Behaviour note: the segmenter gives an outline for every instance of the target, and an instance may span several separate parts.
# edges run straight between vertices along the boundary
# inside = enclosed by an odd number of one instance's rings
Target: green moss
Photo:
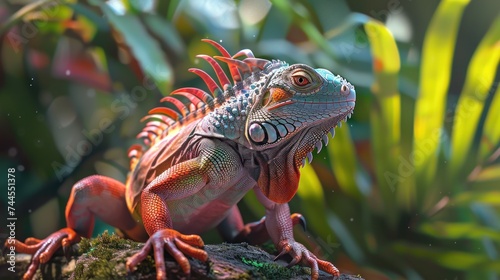
[[[126,264],[126,258],[132,254],[128,249],[139,249],[142,244],[127,240],[122,238],[114,234],[109,234],[106,230],[104,233],[93,239],[83,239],[80,243],[80,247],[79,252],[84,255],[82,257],[88,260],[77,263],[74,271],[76,279],[123,279],[126,275],[125,262]],[[144,264],[140,266],[144,268]],[[147,261],[149,264],[151,261]]]
[[[156,275],[156,267],[155,262],[152,256],[148,255],[146,259],[141,262],[137,267],[135,272],[141,275]]]
[[[102,234],[93,239],[89,239],[83,238],[80,244],[79,254],[87,253],[91,256],[101,258],[110,258],[112,253],[117,250],[134,248],[132,247],[137,246],[137,243],[126,239],[124,239],[115,234],[109,234],[107,230]]]
[[[255,268],[258,275],[253,275],[256,277],[268,279],[286,279],[298,276],[299,275],[310,274],[310,269],[299,266],[294,266],[290,268],[287,268],[275,263],[271,263],[261,262],[260,261],[242,257],[242,262]]]

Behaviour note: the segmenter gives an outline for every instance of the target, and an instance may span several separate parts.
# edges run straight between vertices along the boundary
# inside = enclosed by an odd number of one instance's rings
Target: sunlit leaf
[[[385,78],[388,80],[382,80],[383,77],[379,77],[374,89],[375,94],[391,96],[397,92],[397,80],[395,80],[400,69],[400,63],[399,52],[393,36],[389,30],[380,22],[373,20],[365,23],[365,28],[370,44],[372,55],[374,60],[372,67],[375,74],[394,75]]]
[[[329,210],[327,209],[324,198],[323,190],[321,186],[321,183],[314,170],[310,165],[306,165],[301,171],[301,178],[297,195],[301,198],[303,207],[303,214],[307,217],[307,221],[311,228],[321,237],[329,238],[334,230],[335,234],[342,242],[346,248],[347,252],[356,260],[360,260],[364,257],[362,251],[358,246],[345,226],[339,218]],[[330,225],[331,231],[326,225]]]
[[[486,255],[478,253],[471,253],[467,252],[432,248],[432,244],[427,247],[400,242],[396,242],[390,247],[403,255],[409,255],[423,259],[432,259],[443,266],[453,269],[461,270],[474,269],[478,269],[482,268],[486,270],[492,269],[496,267],[495,271],[500,271],[500,261],[491,261]]]
[[[301,170],[301,177],[297,194],[301,198],[303,207],[303,213],[307,218],[307,224],[322,236],[328,236],[332,232],[325,226],[326,216],[325,214],[326,208],[322,186],[320,181],[313,168],[307,163]]]
[[[419,187],[430,186],[435,174],[437,165],[437,154],[440,142],[446,104],[446,97],[449,85],[453,56],[459,24],[464,9],[469,2],[468,0],[442,0],[439,5],[429,25],[424,41],[420,71],[420,81],[418,98],[416,102],[415,113],[413,154],[418,156],[418,160],[415,160],[416,176]]]
[[[466,205],[474,202],[492,205],[500,206],[500,190],[491,190],[489,191],[468,191],[462,192],[454,197],[452,200],[452,204],[459,205],[464,204]]]
[[[403,180],[397,170],[397,163],[400,153],[400,130],[401,112],[400,95],[398,91],[398,77],[400,66],[399,52],[394,39],[392,35],[384,25],[376,21],[369,21],[364,25],[369,42],[373,60],[372,65],[375,78],[372,90],[375,97],[374,102],[372,105],[370,118],[371,124],[372,144],[374,156],[378,161],[375,165],[377,177],[377,181],[385,203],[386,212],[392,213],[391,207],[397,206],[393,202],[397,190],[399,194],[403,191],[407,191],[400,203],[400,204],[408,207],[412,204],[410,200],[414,196],[410,188],[398,188],[399,184]],[[393,218],[391,222],[396,222]]]
[[[463,223],[441,222],[436,222],[432,223],[427,223],[420,226],[419,230],[424,233],[432,236],[437,238],[450,239],[458,239],[463,238],[480,240],[484,237],[488,237],[496,241],[500,241],[500,235],[497,230],[472,223]]]
[[[68,20],[64,22],[64,26],[68,29],[70,29],[74,32],[80,35],[81,38],[86,42],[90,42],[94,37],[97,31],[97,24],[89,18],[88,18],[84,16],[80,16],[73,20]]]
[[[500,131],[499,127],[500,113],[500,88],[498,86],[489,109],[488,114],[485,121],[481,138],[481,141],[479,145],[479,153],[478,158],[480,162],[488,158],[496,147],[500,144]]]
[[[24,6],[20,9],[5,22],[0,25],[0,34],[2,34],[8,30],[14,25],[23,19],[24,16],[29,13],[35,11],[41,7],[42,7],[48,3],[54,1],[52,0],[38,0],[40,1],[36,1]]]
[[[331,141],[332,143],[327,146],[328,153],[331,161],[332,162],[331,167],[342,191],[354,197],[359,197],[361,194],[356,181],[357,166],[356,165],[356,154],[354,144],[351,137],[350,132],[347,126],[340,128],[336,128],[335,132],[335,136]]]
[[[66,29],[69,22],[71,22],[71,17],[73,14],[73,10],[65,5],[60,5],[60,3],[51,1],[36,1],[23,7],[19,10],[6,21],[0,25],[0,34],[4,33],[17,23],[23,20],[24,24],[21,28],[21,32],[25,32],[24,37],[28,37],[30,38],[35,35],[40,33],[47,32],[60,33]],[[73,3],[75,1],[67,1],[65,4]],[[12,40],[16,40],[14,34],[13,36]]]
[[[367,65],[373,65],[373,58],[370,43],[364,31],[357,27],[363,26],[367,23],[375,20],[366,15],[358,13],[350,13],[341,24],[325,31],[324,35],[327,39],[336,57],[328,57],[330,61],[320,57],[318,60],[326,64],[324,67],[329,68],[338,69],[339,73],[343,73],[356,87],[372,87],[374,78],[373,67],[367,67]],[[318,52],[314,55],[324,57],[327,55]]]
[[[469,179],[475,182],[494,181],[498,182],[500,185],[500,164],[496,164],[494,165],[493,165],[482,168],[475,173],[474,173],[472,177],[469,177]]]
[[[106,16],[107,16],[114,28],[116,28],[122,35],[125,41],[138,61],[143,72],[151,77],[155,83],[159,91],[166,95],[170,91],[172,80],[172,70],[170,66],[167,62],[163,52],[156,41],[149,35],[139,19],[134,15],[130,14],[118,15],[115,10],[106,4],[102,3],[99,5]]]
[[[472,58],[468,69],[464,87],[459,99],[455,113],[452,139],[450,168],[451,172],[451,177],[455,178],[467,157],[468,152],[474,139],[480,117],[491,86],[495,78],[497,69],[500,59],[500,15],[492,25],[480,43]],[[487,128],[498,131],[498,122],[495,128]]]

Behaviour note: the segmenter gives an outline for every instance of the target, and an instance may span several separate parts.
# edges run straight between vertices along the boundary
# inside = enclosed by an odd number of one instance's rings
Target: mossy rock
[[[257,247],[245,243],[235,244],[224,243],[213,245],[204,245],[210,260],[206,263],[188,257],[191,265],[191,276],[185,275],[180,269],[177,263],[170,256],[166,256],[167,279],[298,279],[310,279],[310,268],[303,267],[297,265],[290,268],[286,268],[286,262],[281,260],[274,261],[274,256]],[[64,257],[57,256],[48,264],[43,267],[37,274],[45,279],[156,279],[154,260],[150,255],[131,274],[127,273],[125,265],[127,258],[142,248],[143,244],[124,239],[116,235],[105,232],[96,238],[92,239],[83,239],[77,247],[78,254],[75,255],[76,259],[68,263]],[[343,275],[336,279],[349,280],[363,280],[359,276]],[[333,279],[333,277],[320,271],[320,279]],[[11,279],[18,279],[19,275],[14,276],[11,272]],[[26,259],[22,259],[23,267],[26,268]],[[15,271],[22,271],[21,266]]]

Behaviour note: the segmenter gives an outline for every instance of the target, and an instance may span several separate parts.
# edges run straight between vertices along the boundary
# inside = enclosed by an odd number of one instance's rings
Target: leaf
[[[448,239],[459,239],[463,238],[472,239],[482,240],[483,237],[488,237],[496,241],[500,241],[500,234],[495,230],[491,228],[478,225],[474,223],[464,223],[442,222],[435,222],[433,223],[427,223],[420,226],[419,230],[424,233],[432,236],[437,238]]]
[[[157,5],[157,1],[155,0],[127,0],[128,4],[128,6],[132,7],[135,10],[144,13],[150,13],[154,12],[155,8]]]
[[[74,4],[67,4],[75,13],[84,17],[95,26],[95,28],[104,32],[109,32],[110,27],[106,20],[100,15],[99,15],[94,11],[87,6],[80,3],[76,3]]]
[[[498,86],[489,109],[488,113],[486,117],[480,142],[479,147],[478,159],[480,162],[486,160],[496,148],[500,143],[500,130],[498,124],[498,120],[500,120],[500,86]]]
[[[53,0],[39,0],[24,6],[11,16],[7,21],[0,25],[0,36],[4,33],[17,23],[23,19],[23,17],[29,13],[34,11]]]
[[[316,18],[320,21],[322,29],[327,30],[333,28],[339,25],[351,14],[348,6],[345,1],[328,1],[316,0],[312,0],[308,2],[313,7]]]
[[[354,238],[352,234],[345,225],[339,217],[330,211],[327,212],[328,218],[328,224],[337,237],[342,243],[345,250],[349,255],[355,262],[361,262],[365,259],[365,255]]]
[[[276,0],[273,4],[279,9],[281,10],[283,14],[290,15],[293,21],[304,33],[308,38],[318,46],[326,53],[330,56],[335,57],[335,55],[329,45],[327,41],[323,35],[314,24],[314,22],[310,13],[306,7],[300,2],[295,2],[293,6],[286,0]],[[279,34],[283,32],[278,32]]]
[[[177,9],[179,5],[182,0],[172,0],[167,2],[167,12],[168,10],[166,17],[169,22],[173,22],[174,18],[174,16],[176,13]],[[160,1],[160,5],[164,3],[166,3],[162,1]]]
[[[467,155],[470,150],[488,94],[496,75],[496,71],[500,60],[500,16],[498,16],[480,43],[472,57],[467,73],[464,87],[460,96],[455,113],[451,144],[451,159],[449,167],[451,178],[456,178],[467,159]],[[498,130],[498,125],[494,130]]]
[[[495,210],[491,206],[483,204],[479,202],[477,203],[475,202],[470,205],[471,210],[474,214],[479,220],[479,222],[485,225],[498,231],[500,231],[500,220]]]
[[[335,136],[332,140],[331,144],[326,147],[331,161],[331,167],[341,190],[351,196],[359,198],[361,194],[360,190],[358,189],[358,185],[355,179],[357,174],[356,157],[356,153],[354,144],[347,126],[342,127],[344,128],[335,128]]]
[[[143,19],[145,23],[158,38],[160,39],[178,55],[182,54],[185,48],[182,41],[177,32],[172,26],[171,23],[166,21],[162,18],[157,15],[152,14],[150,15],[146,15]]]
[[[159,91],[165,95],[169,93],[171,86],[173,75],[172,70],[165,57],[158,43],[149,35],[139,19],[134,15],[130,14],[118,15],[111,7],[104,3],[100,3],[100,7],[115,29],[122,34],[126,43],[130,48],[133,54],[138,61],[142,71],[154,81]]]
[[[324,199],[324,195],[321,183],[313,168],[309,164],[304,166],[301,171],[301,178],[297,194],[301,199],[302,208],[308,223],[315,232],[317,232],[320,237],[325,238],[330,242],[333,230],[337,236],[342,242],[346,250],[352,258],[359,261],[364,258],[362,250],[358,246],[356,242],[351,235],[347,228],[337,216],[330,211],[327,207]],[[329,229],[325,224],[327,223],[330,227]]]
[[[469,0],[443,0],[439,5],[430,23],[424,40],[422,60],[420,71],[419,93],[415,108],[413,155],[419,155],[418,160],[414,161],[418,186],[430,186],[435,177],[437,165],[437,157],[446,106],[446,99],[452,68],[452,63],[457,33],[463,11]]]
[[[265,19],[259,33],[259,40],[274,40],[285,39],[286,35],[286,32],[282,32],[288,30],[292,21],[291,17],[288,13],[281,11],[275,6],[273,5],[269,11],[268,15]]]
[[[480,191],[475,190],[473,191],[468,191],[462,192],[453,198],[451,204],[460,205],[467,205],[471,203],[479,203],[491,205],[496,206],[500,206],[500,190]]]
[[[400,144],[401,133],[400,129],[401,115],[400,95],[398,91],[398,76],[400,68],[400,62],[398,49],[395,41],[392,35],[384,25],[377,21],[372,20],[364,24],[371,48],[372,58],[372,66],[375,78],[372,90],[375,97],[375,101],[372,106],[370,115],[372,144],[374,156],[377,160],[375,167],[378,185],[385,203],[386,212],[393,213],[392,208],[397,205],[391,202],[394,201],[395,192],[407,192],[404,196],[402,200],[398,200],[400,205],[404,205],[408,207],[412,205],[411,198],[414,197],[412,189],[408,188],[397,188],[401,179],[388,179],[388,172],[400,177],[397,168],[397,161],[401,153]],[[392,216],[391,223],[395,223],[395,216]]]
[[[443,266],[449,268],[461,271],[473,269],[480,269],[489,270],[493,269],[495,271],[500,272],[500,262],[497,260],[493,261],[483,254],[458,251],[447,249],[435,249],[431,247],[426,247],[419,245],[410,244],[405,242],[394,242],[391,247],[391,249],[403,255],[408,255],[420,258],[421,259],[433,260]]]
[[[474,176],[470,177],[469,178],[475,182],[495,181],[499,183],[500,186],[500,164],[496,164],[494,165],[488,166],[480,169]]]
[[[396,76],[387,77],[387,80],[383,80],[380,76],[375,90],[376,94],[385,94],[391,96],[397,92],[397,80],[393,80],[398,75],[400,68],[399,52],[394,38],[389,30],[381,23],[372,19],[364,24],[365,28],[371,48],[373,59],[373,70],[375,74],[387,74],[394,75]]]
[[[327,219],[325,214],[326,208],[322,186],[320,181],[313,168],[308,163],[300,170],[301,176],[297,193],[301,200],[302,207],[304,214],[307,218],[307,223],[321,236],[325,237],[331,235],[331,231],[324,225]]]

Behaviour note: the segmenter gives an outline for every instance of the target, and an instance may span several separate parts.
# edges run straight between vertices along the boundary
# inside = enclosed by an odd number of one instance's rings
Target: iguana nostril
[[[348,95],[350,92],[349,87],[345,84],[344,83],[341,87],[341,93],[344,95]]]

